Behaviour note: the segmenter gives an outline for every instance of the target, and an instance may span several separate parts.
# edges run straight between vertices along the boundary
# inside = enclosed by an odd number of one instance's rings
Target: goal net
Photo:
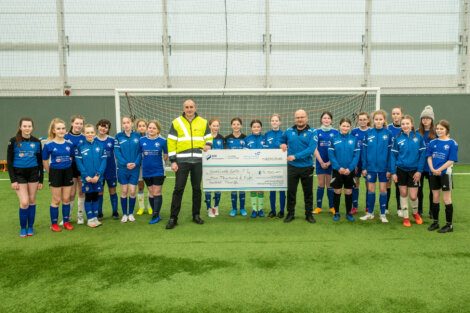
[[[220,120],[220,133],[225,136],[231,132],[230,120],[235,117],[240,117],[243,122],[242,133],[250,134],[250,121],[257,118],[263,122],[263,133],[270,129],[270,116],[275,113],[281,115],[282,129],[286,129],[294,124],[294,112],[298,109],[304,109],[308,114],[310,126],[315,128],[319,127],[320,116],[323,111],[330,111],[333,115],[333,126],[337,129],[339,120],[344,117],[350,118],[355,126],[358,113],[363,111],[370,112],[380,108],[380,88],[341,88],[301,89],[271,89],[119,89],[115,89],[116,129],[120,131],[120,121],[123,116],[129,116],[133,119],[141,118],[158,120],[162,125],[162,136],[167,136],[172,120],[182,114],[182,102],[189,98],[196,100],[198,114],[207,119],[216,118]]]

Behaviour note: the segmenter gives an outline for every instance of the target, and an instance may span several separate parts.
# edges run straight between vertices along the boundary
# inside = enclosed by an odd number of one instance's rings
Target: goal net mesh
[[[162,136],[167,136],[172,120],[182,114],[182,104],[188,97],[196,101],[198,114],[208,120],[215,118],[220,120],[220,133],[225,136],[231,133],[230,122],[233,117],[240,117],[243,122],[242,133],[250,134],[250,122],[254,119],[259,119],[263,124],[263,132],[270,130],[270,116],[275,113],[281,116],[281,129],[286,129],[294,124],[294,112],[298,109],[304,109],[308,114],[310,127],[319,128],[321,112],[328,111],[333,114],[333,126],[337,129],[340,118],[346,117],[352,120],[355,127],[358,113],[364,111],[370,113],[376,109],[377,92],[372,91],[336,92],[310,92],[289,94],[288,92],[277,93],[270,90],[269,93],[265,92],[245,94],[216,93],[212,94],[190,94],[186,93],[176,94],[166,94],[148,91],[143,92],[119,91],[119,114],[116,118],[117,125],[123,116],[129,116],[133,119],[142,118],[149,120],[154,118],[162,124]]]

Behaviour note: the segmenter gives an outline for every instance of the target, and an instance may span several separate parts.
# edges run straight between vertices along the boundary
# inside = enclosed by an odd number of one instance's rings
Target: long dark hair
[[[21,128],[22,123],[26,121],[27,122],[31,122],[34,129],[34,123],[32,119],[28,117],[22,117],[19,121],[18,125],[18,129],[16,134],[15,139],[17,146],[19,147],[22,141],[23,141],[22,132],[20,128]]]
[[[429,131],[429,135],[428,135],[430,139],[435,139],[437,136],[435,130],[434,121],[435,120],[431,119],[431,123]],[[418,130],[420,134],[424,137],[425,130],[424,126],[422,122],[422,117],[420,120],[419,130]]]

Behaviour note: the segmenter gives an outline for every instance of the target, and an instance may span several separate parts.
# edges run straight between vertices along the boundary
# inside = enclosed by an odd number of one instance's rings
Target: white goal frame
[[[125,93],[130,93],[148,95],[170,96],[173,95],[186,95],[190,96],[199,95],[255,95],[285,95],[308,94],[337,94],[355,92],[372,92],[376,94],[375,105],[376,110],[380,109],[381,91],[380,87],[353,87],[349,88],[339,87],[333,87],[329,88],[224,88],[201,89],[197,88],[158,88],[154,89],[150,88],[128,88],[130,89],[122,88],[115,89],[115,102],[116,132],[121,132],[121,122],[120,117],[121,113],[120,104],[120,96]]]

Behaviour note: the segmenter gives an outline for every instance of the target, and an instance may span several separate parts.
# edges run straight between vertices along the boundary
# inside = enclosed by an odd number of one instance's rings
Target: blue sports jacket
[[[396,173],[398,167],[403,170],[408,171],[416,170],[421,173],[423,172],[424,168],[424,163],[426,152],[426,146],[423,137],[417,131],[412,131],[408,136],[403,132],[397,136],[394,140],[393,146],[391,152],[391,173],[394,174]]]
[[[283,132],[282,130],[276,130],[278,131],[273,130],[269,130],[265,135],[265,142],[267,146],[267,148],[272,149],[279,149],[281,143]]]
[[[350,133],[344,135],[339,133],[331,140],[331,143],[328,152],[329,159],[331,162],[333,170],[338,170],[341,168],[349,169],[352,173],[354,171],[358,163],[361,151],[358,140],[355,136]]]
[[[248,136],[245,139],[246,148],[251,149],[264,149],[267,147],[265,143],[265,139],[263,135],[262,134],[254,135],[256,134],[252,134]]]
[[[295,124],[293,127],[289,128],[284,132],[281,140],[281,144],[287,144],[288,148],[287,155],[295,155],[295,160],[287,162],[289,165],[300,168],[313,167],[313,154],[317,146],[317,139],[315,130],[311,128],[307,125],[303,130],[298,130]]]
[[[362,156],[361,154],[362,162],[362,169],[371,172],[390,172],[390,153],[392,144],[393,136],[389,129],[383,128],[380,129],[372,128],[368,130],[363,142]]]
[[[107,157],[104,149],[102,145],[99,141],[95,139],[91,142],[86,141],[80,144],[76,147],[75,156],[76,161],[78,169],[80,170],[82,181],[86,183],[86,177],[93,177],[97,174],[100,178],[100,181],[102,181],[104,172],[106,168],[106,163]]]
[[[141,136],[139,133],[132,131],[128,137],[125,132],[121,132],[116,135],[115,140],[114,150],[117,162],[118,168],[121,169],[127,169],[127,163],[135,163],[137,168],[139,168],[141,161],[141,155],[139,152],[139,141]]]

